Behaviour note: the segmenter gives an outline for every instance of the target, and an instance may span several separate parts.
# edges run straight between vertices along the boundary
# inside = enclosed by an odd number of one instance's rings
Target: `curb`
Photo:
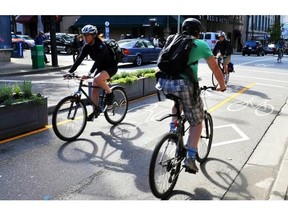
[[[288,174],[287,169],[288,171],[288,149],[287,149],[281,164],[277,177],[273,185],[270,195],[269,200],[287,200],[288,198],[288,183],[287,185]]]
[[[288,175],[288,148],[286,148],[286,151],[282,159],[278,173],[271,190],[269,200],[287,200],[288,198],[288,181],[287,183]],[[283,119],[287,118],[288,112],[288,100],[286,100],[286,103],[282,108],[278,117],[276,118],[282,118],[277,120],[283,124],[284,125],[277,125],[281,127],[282,135],[284,143],[285,141],[286,143],[286,147],[288,143],[288,136],[286,127],[288,128],[286,124],[287,124],[287,120]],[[281,135],[281,132],[277,134]]]

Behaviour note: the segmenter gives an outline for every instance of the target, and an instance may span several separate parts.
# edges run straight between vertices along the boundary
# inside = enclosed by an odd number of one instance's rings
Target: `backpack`
[[[180,74],[181,73],[183,73],[189,68],[187,64],[190,51],[193,45],[192,38],[186,35],[177,33],[177,34],[169,36],[167,40],[167,41],[159,54],[157,62],[157,65],[161,72],[170,76],[176,76]]]
[[[123,54],[121,48],[120,48],[118,43],[113,39],[111,39],[103,41],[105,42],[106,46],[110,51],[110,52],[114,59],[118,62],[122,62]]]

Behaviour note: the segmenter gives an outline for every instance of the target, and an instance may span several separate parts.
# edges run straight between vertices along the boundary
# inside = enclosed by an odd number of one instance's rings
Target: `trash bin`
[[[43,68],[45,67],[44,58],[44,46],[42,45],[35,45],[35,46],[31,48],[32,67],[34,69]]]
[[[12,51],[11,57],[16,58],[23,58],[23,46],[22,42],[13,42],[12,45],[13,50]]]

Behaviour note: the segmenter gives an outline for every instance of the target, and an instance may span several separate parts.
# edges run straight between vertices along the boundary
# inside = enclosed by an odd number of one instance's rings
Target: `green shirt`
[[[192,70],[192,76],[194,80],[198,81],[198,61],[201,59],[207,59],[213,55],[211,50],[209,46],[205,41],[198,39],[194,39],[193,41],[195,45],[196,46],[193,46],[190,52],[189,57],[188,63],[187,63]],[[187,75],[183,74],[181,74],[182,77],[186,79],[189,79]],[[196,64],[193,64],[194,63]]]

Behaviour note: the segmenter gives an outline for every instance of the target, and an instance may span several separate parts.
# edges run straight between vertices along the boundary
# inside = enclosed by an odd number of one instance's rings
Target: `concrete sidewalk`
[[[267,178],[269,169],[273,175],[270,176],[270,181],[268,185],[270,193],[264,198],[268,200],[284,200],[288,199],[287,195],[288,185],[288,152],[287,148],[288,144],[288,101],[286,101],[279,113],[269,127],[250,158],[241,171],[246,178],[250,188],[250,192],[255,194],[256,199],[258,194],[262,193],[257,186],[254,178],[247,170],[251,170],[251,165],[255,168],[253,171],[258,173],[258,181],[263,177],[263,182]],[[5,63],[0,63],[0,80],[6,79],[9,76],[25,74],[38,74],[43,72],[56,71],[70,68],[73,63],[72,57],[71,55],[61,54],[58,55],[58,66],[56,67],[51,66],[51,54],[47,56],[50,63],[46,64],[45,68],[37,69],[32,69],[31,50],[24,50],[24,58],[11,58],[11,62]],[[273,145],[273,143],[277,143],[277,145]],[[229,198],[229,192],[227,197]],[[262,195],[258,197],[264,197]],[[235,182],[237,182],[236,178]]]
[[[32,64],[31,51],[29,50],[24,50],[23,54],[23,58],[11,58],[11,62],[0,62],[0,77],[7,76],[19,75],[24,74],[34,74],[44,72],[53,71],[70,68],[73,63],[72,55],[60,54],[58,54],[58,66],[54,67],[52,64],[51,55],[47,53],[47,57],[50,62],[51,63],[46,64],[44,68],[34,69],[32,68]]]

